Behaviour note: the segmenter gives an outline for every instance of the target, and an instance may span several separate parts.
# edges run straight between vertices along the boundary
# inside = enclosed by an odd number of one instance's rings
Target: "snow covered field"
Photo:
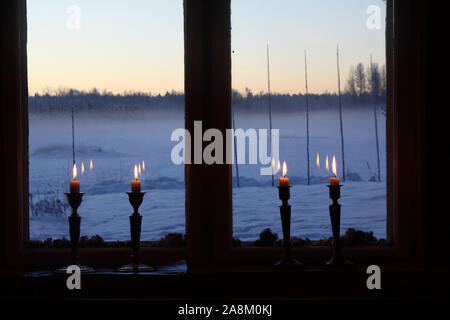
[[[79,211],[82,217],[81,234],[90,236],[98,234],[106,240],[129,240],[129,224],[128,219],[131,209],[125,192],[129,191],[134,163],[145,161],[146,169],[142,178],[142,190],[148,192],[140,210],[143,217],[142,240],[156,240],[170,232],[184,232],[185,225],[184,198],[184,168],[173,164],[170,157],[171,149],[177,143],[169,141],[173,130],[185,126],[183,113],[149,113],[143,116],[122,120],[105,119],[98,115],[90,117],[76,115],[76,158],[79,172],[82,161],[86,171],[79,175],[81,191],[86,193]],[[310,116],[311,158],[313,185],[306,187],[306,138],[304,113],[279,114],[275,112],[273,116],[273,128],[280,128],[280,158],[287,161],[289,176],[293,185],[291,192],[292,216],[292,235],[314,239],[328,237],[331,233],[328,210],[327,173],[324,168],[325,156],[335,154],[338,162],[338,175],[342,177],[340,151],[339,127],[336,111],[312,112]],[[346,160],[347,170],[359,175],[363,181],[347,181],[342,189],[342,231],[350,227],[373,232],[376,237],[385,237],[386,222],[385,149],[385,117],[379,112],[380,147],[382,182],[368,182],[376,173],[376,155],[372,109],[354,111],[343,110]],[[67,191],[71,174],[71,117],[67,114],[63,116],[39,117],[30,115],[30,192],[34,204],[57,198],[61,200],[60,208],[66,203],[62,192]],[[281,234],[281,226],[278,206],[280,202],[276,188],[271,188],[271,176],[259,176],[259,165],[240,165],[241,188],[233,188],[233,215],[234,235],[243,240],[255,240],[265,227]],[[37,216],[30,213],[30,239],[39,239],[68,237],[67,216],[51,214],[44,204]],[[236,128],[268,128],[268,121],[266,116],[236,112]],[[316,167],[316,153],[320,154],[321,168]],[[89,160],[93,160],[93,171],[89,169]]]

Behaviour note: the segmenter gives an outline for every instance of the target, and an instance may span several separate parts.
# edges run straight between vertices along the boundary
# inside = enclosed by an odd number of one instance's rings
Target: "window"
[[[387,101],[392,107],[392,113],[387,113],[387,144],[393,148],[387,148],[387,203],[393,203],[387,208],[393,212],[387,215],[388,233],[393,234],[393,245],[368,248],[346,248],[346,252],[355,262],[386,263],[420,263],[423,259],[423,246],[417,249],[417,230],[422,230],[424,194],[421,182],[427,172],[419,165],[424,161],[423,142],[419,137],[425,134],[423,123],[424,106],[419,96],[424,89],[419,77],[421,64],[417,64],[415,30],[410,25],[416,22],[411,13],[414,8],[412,2],[387,1],[386,37]],[[27,103],[26,8],[24,0],[2,3],[3,22],[5,26],[2,37],[5,59],[1,62],[9,81],[2,82],[1,91],[2,106],[1,111],[2,149],[1,181],[3,192],[1,196],[1,220],[2,254],[7,264],[22,265],[51,265],[65,263],[68,250],[40,249],[27,249],[28,215],[28,174]],[[269,265],[278,259],[281,252],[278,248],[237,248],[232,250],[232,166],[187,165],[185,169],[187,251],[183,251],[147,248],[142,251],[142,260],[151,263],[177,259],[186,255],[191,270],[200,270],[216,265],[221,266],[235,264]],[[231,126],[231,78],[230,1],[204,2],[185,0],[184,5],[185,77],[185,128],[193,130],[193,120],[204,120],[204,128],[213,127],[224,131]],[[129,249],[80,249],[81,262],[88,264],[123,264],[129,261]],[[316,248],[300,248],[295,251],[295,255],[323,262],[329,256],[329,247]],[[411,172],[418,173],[412,177]]]
[[[320,240],[332,236],[328,210],[329,200],[326,185],[330,176],[333,156],[337,159],[337,173],[344,185],[340,202],[342,206],[341,235],[349,228],[370,232],[378,239],[387,239],[386,169],[386,113],[386,74],[385,19],[386,5],[384,1],[337,2],[331,1],[287,1],[283,2],[234,0],[231,4],[232,37],[233,113],[235,126],[246,130],[274,128],[279,130],[279,141],[273,141],[273,157],[287,162],[288,174],[292,187],[290,202],[292,206],[291,235],[312,240],[314,244],[320,244]],[[246,148],[248,162],[233,166],[233,235],[248,244],[252,244],[266,227],[282,237],[279,209],[278,190],[272,187],[272,175],[262,175],[261,168],[271,165],[259,158],[257,164],[248,164],[250,148]],[[275,187],[282,172],[277,172],[274,181]],[[267,149],[269,156],[271,151],[269,139]],[[378,243],[374,238],[371,243]]]
[[[128,217],[132,210],[125,192],[129,191],[135,164],[142,184],[142,191],[148,192],[139,210],[143,217],[141,240],[154,242],[170,233],[178,233],[179,245],[183,245],[185,229],[184,198],[184,169],[171,163],[171,132],[177,128],[183,128],[183,66],[182,1],[137,1],[107,2],[78,1],[76,5],[69,1],[43,1],[28,0],[27,4],[28,20],[28,54],[29,178],[30,239],[39,240],[69,238],[67,219],[70,212],[64,193],[68,191],[69,182],[72,178],[72,164],[76,163],[81,189],[85,193],[80,211],[82,218],[81,235],[89,237],[99,235],[104,241],[125,241],[130,238]]]

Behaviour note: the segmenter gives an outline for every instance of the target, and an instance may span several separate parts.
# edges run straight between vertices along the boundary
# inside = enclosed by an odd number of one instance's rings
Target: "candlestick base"
[[[132,265],[134,264],[127,264],[117,269],[117,272],[124,273],[139,273],[152,272],[156,271],[156,268],[155,267],[144,264]]]
[[[274,264],[273,269],[275,271],[300,271],[305,269],[305,268],[304,264],[293,258],[292,258],[288,260],[283,259],[279,261]]]
[[[341,256],[342,257],[333,257],[331,258],[325,263],[324,268],[327,270],[345,270],[354,268],[356,266],[355,263],[354,263],[347,259]]]
[[[95,271],[94,269],[87,266],[79,265],[77,266],[80,268],[80,272],[83,274],[95,273]],[[69,266],[63,266],[65,267],[61,267],[55,270],[54,271],[55,274],[67,274],[67,270]]]

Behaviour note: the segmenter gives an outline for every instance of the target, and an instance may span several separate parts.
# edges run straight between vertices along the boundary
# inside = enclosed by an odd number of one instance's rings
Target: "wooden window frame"
[[[423,66],[420,49],[423,20],[420,10],[423,4],[420,0],[402,1],[387,0],[386,54],[387,78],[387,139],[388,143],[387,158],[388,235],[393,245],[345,248],[346,255],[360,263],[418,266],[424,263],[425,234],[421,224],[426,222],[425,207],[427,194],[423,183],[426,179],[425,157],[425,105],[423,101],[424,84],[420,77]],[[28,142],[26,28],[26,0],[1,2],[1,35],[3,58],[1,62],[0,107],[1,125],[0,200],[0,265],[32,267],[62,264],[69,260],[70,252],[64,249],[27,249],[28,232]],[[185,165],[187,249],[142,248],[142,261],[152,263],[162,263],[186,257],[189,269],[196,271],[249,266],[269,265],[278,259],[281,253],[280,248],[232,248],[232,165],[192,165]],[[203,121],[203,129],[218,128],[224,135],[226,129],[231,127],[231,41],[230,0],[184,0],[185,82],[185,128],[192,132],[194,119]],[[81,248],[80,255],[82,262],[91,265],[119,265],[129,261],[129,249]],[[303,260],[326,260],[331,249],[323,247],[295,248],[294,255]]]

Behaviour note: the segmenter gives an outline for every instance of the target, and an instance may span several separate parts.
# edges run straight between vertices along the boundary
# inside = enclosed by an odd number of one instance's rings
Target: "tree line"
[[[36,94],[29,97],[29,113],[34,114],[48,114],[69,112],[73,107],[76,112],[92,113],[99,112],[105,112],[119,114],[132,114],[137,112],[154,111],[184,111],[184,93],[173,91],[155,95],[143,92],[126,91],[118,94],[114,94],[105,90],[101,91],[95,88],[89,91],[85,91],[73,89],[58,89],[54,90],[48,89],[42,94]],[[346,83],[346,89],[341,95],[342,104],[343,108],[360,109],[374,106],[372,96],[378,96],[377,102],[383,107],[386,93],[386,70],[384,65],[380,67],[377,63],[373,63],[371,68],[358,63],[355,67],[351,65]],[[246,87],[243,93],[232,89],[232,103],[234,111],[253,112],[267,112],[268,93],[263,91],[256,93]],[[306,107],[305,102],[305,95],[301,93],[271,93],[273,111],[281,112],[304,111]],[[326,92],[320,94],[314,93],[308,93],[310,110],[321,110],[337,108],[337,93]]]
[[[363,63],[358,63],[355,67],[351,65],[347,79],[346,89],[346,93],[350,95],[354,100],[363,99],[366,97],[375,97],[373,96],[384,98],[386,94],[386,68],[385,64],[380,67],[378,63],[373,63],[366,68]]]

